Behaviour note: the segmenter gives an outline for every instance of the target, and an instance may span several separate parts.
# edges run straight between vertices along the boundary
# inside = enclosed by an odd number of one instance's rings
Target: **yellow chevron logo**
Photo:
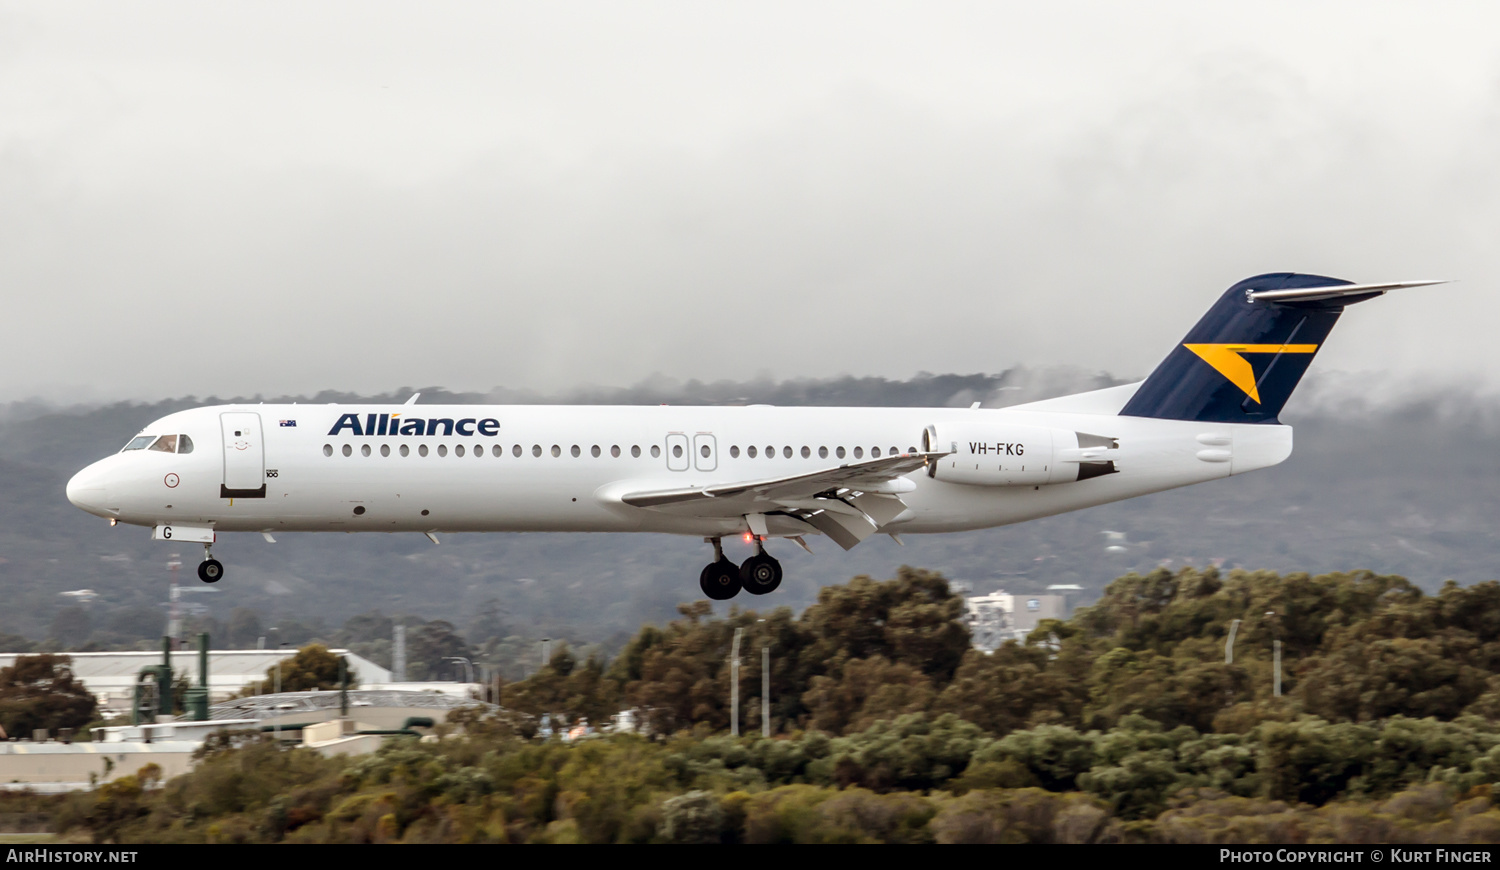
[[[1254,373],[1249,361],[1242,354],[1253,353],[1264,353],[1277,354],[1288,353],[1311,354],[1316,352],[1318,345],[1314,344],[1184,344],[1183,346],[1201,358],[1258,404],[1260,400]]]

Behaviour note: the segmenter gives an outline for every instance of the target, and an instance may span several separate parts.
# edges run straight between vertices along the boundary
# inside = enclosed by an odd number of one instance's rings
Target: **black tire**
[[[763,552],[747,559],[740,568],[739,578],[740,584],[746,591],[756,595],[764,595],[776,590],[782,581],[783,571],[778,561]]]
[[[215,559],[208,559],[199,564],[198,575],[203,582],[212,584],[217,582],[223,577],[223,567],[222,563]]]
[[[739,568],[726,558],[705,567],[700,575],[700,588],[705,596],[712,600],[720,601],[734,598],[740,592]]]

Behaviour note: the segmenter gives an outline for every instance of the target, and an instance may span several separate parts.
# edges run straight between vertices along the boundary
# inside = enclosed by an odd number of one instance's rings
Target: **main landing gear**
[[[211,544],[205,544],[204,559],[198,568],[198,577],[205,583],[215,583],[222,578],[224,569],[222,563],[212,557],[211,550]]]
[[[704,595],[710,599],[718,601],[733,599],[741,589],[756,595],[765,595],[779,587],[783,574],[780,563],[764,551],[763,542],[760,538],[755,538],[757,552],[738,567],[724,556],[720,538],[709,538],[705,541],[713,543],[715,560],[704,568],[700,576],[700,587]]]

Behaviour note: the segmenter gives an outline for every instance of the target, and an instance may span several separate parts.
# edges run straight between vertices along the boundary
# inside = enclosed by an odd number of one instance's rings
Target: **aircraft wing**
[[[765,534],[767,515],[785,517],[828,536],[847,551],[907,510],[900,494],[914,490],[916,484],[903,476],[924,467],[947,452],[916,452],[860,461],[796,475],[691,488],[629,492],[619,496],[623,504],[682,515],[721,517],[745,516],[755,534]]]

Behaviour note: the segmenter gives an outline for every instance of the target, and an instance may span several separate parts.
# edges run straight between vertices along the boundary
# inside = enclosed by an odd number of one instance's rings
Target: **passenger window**
[[[601,448],[597,445],[593,445],[591,448],[591,457],[598,458],[601,454]]]
[[[145,435],[134,437],[121,451],[137,450],[145,449],[155,441],[157,436]]]
[[[390,457],[390,448],[389,444],[383,444],[380,448],[380,452],[383,457]]]
[[[503,453],[503,449],[499,444],[492,446],[492,455],[497,458],[502,457]]]
[[[178,435],[178,454],[187,454],[193,452],[194,445],[191,439],[185,434]]]
[[[618,458],[621,453],[621,448],[617,445],[613,445],[610,450],[612,458]]]
[[[323,448],[323,455],[326,457],[331,457],[333,454],[333,447],[329,444],[325,444]]]
[[[459,457],[463,457],[465,454],[465,447],[461,444],[455,446],[454,450],[455,456]],[[443,449],[440,446],[440,455]]]
[[[915,454],[919,451],[913,446],[909,446],[907,453],[911,454]]]
[[[783,457],[788,459],[792,458],[793,454],[793,448],[789,446],[784,446],[783,451]]]
[[[523,455],[523,449],[521,445],[515,444],[512,450],[512,455],[518,458]]]
[[[446,457],[448,450],[445,444],[440,444],[437,448],[437,453],[439,457]]]
[[[427,457],[429,454],[429,449],[426,443],[418,446],[418,453],[420,457]]]
[[[805,445],[801,447],[800,454],[803,459],[810,458],[811,452],[809,447]]]
[[[894,446],[889,448],[888,455],[893,456],[897,456],[900,452],[898,448]]]
[[[631,449],[631,454],[633,458],[639,458],[641,454],[640,446],[634,445]]]
[[[551,450],[551,455],[555,458],[560,457],[561,453],[561,449],[559,445],[552,445]]]
[[[846,455],[845,447],[840,446],[836,448],[835,453],[836,457],[840,459],[844,458]]]
[[[730,454],[731,458],[738,458],[740,454],[740,449],[736,446],[731,446],[730,450]]]
[[[672,447],[673,457],[675,458],[679,458],[683,455],[683,451],[681,445],[675,445]]]
[[[540,458],[542,454],[542,446],[534,444],[532,450],[532,455],[537,458]]]
[[[881,456],[881,451],[879,447],[871,447],[871,456],[877,458]]]
[[[343,456],[348,457],[352,456],[352,448],[350,444],[346,444],[342,446],[342,452]]]
[[[575,444],[571,446],[570,453],[573,458],[579,458],[581,454],[581,451],[579,446]]]
[[[767,446],[765,449],[766,458],[774,458],[775,454],[775,450],[774,446]]]
[[[853,454],[854,458],[859,459],[863,457],[864,452],[862,447],[858,446],[853,449]]]
[[[150,446],[149,450],[170,453],[176,453],[177,435],[164,435],[157,439],[157,441]]]
[[[371,450],[370,445],[366,444],[361,446],[361,452],[362,456],[367,457],[371,456]]]
[[[757,449],[754,445],[750,445],[752,446],[747,447],[747,456],[752,459],[757,458]]]
[[[829,453],[826,446],[820,446],[818,450],[818,454],[820,458],[827,458]]]
[[[399,448],[399,452],[400,456],[405,457],[409,456],[409,449],[408,445],[402,444]]]
[[[657,445],[652,445],[650,450],[652,458],[659,458],[661,453],[661,448]]]

